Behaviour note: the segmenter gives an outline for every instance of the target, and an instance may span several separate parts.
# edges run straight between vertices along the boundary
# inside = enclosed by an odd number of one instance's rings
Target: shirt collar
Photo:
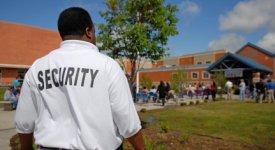
[[[60,45],[60,47],[73,47],[77,46],[78,47],[89,48],[94,50],[98,52],[99,51],[97,47],[93,44],[85,41],[79,40],[64,40],[66,41],[62,41]]]

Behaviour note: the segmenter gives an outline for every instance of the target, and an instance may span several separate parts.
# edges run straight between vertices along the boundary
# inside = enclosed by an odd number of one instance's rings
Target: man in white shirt
[[[25,76],[20,98],[15,118],[16,129],[19,134],[22,148],[27,150],[32,149],[32,141],[33,136],[38,149],[63,149],[102,150],[110,150],[121,149],[123,138],[127,138],[135,149],[144,149],[144,145],[142,137],[140,121],[132,100],[131,94],[127,80],[119,65],[112,59],[100,53],[95,45],[96,41],[94,26],[90,16],[86,10],[77,7],[73,7],[64,10],[60,15],[58,21],[58,29],[63,41],[58,49],[51,52],[47,55],[35,61]]]
[[[229,80],[228,80],[225,85],[227,92],[227,100],[232,100],[232,91],[233,83]]]

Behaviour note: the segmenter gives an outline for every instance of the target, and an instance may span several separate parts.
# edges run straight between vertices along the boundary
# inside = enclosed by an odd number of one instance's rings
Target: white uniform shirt
[[[138,132],[141,128],[140,121],[133,102],[127,80],[119,65],[112,59],[98,52],[97,47],[90,43],[76,40],[68,40],[61,43],[60,48],[37,60],[28,71],[25,77],[15,118],[16,130],[20,133],[30,133],[34,132],[35,144],[49,147],[53,147],[71,149],[82,149],[89,150],[96,149],[113,150],[121,145],[123,137],[127,138]]]
[[[231,81],[227,81],[225,85],[225,87],[230,88],[230,90],[233,86],[233,83]]]

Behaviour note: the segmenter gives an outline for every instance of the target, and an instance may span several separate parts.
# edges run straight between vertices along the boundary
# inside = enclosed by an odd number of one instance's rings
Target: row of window
[[[205,64],[211,64],[211,61],[206,61]],[[203,63],[199,61],[198,63],[197,61],[198,66],[199,64],[203,64]]]
[[[199,79],[199,72],[195,71],[191,72],[191,79],[195,80],[198,79]],[[210,79],[210,74],[208,72],[204,71],[202,71],[201,78],[204,79]],[[188,76],[188,72],[182,72],[182,76],[188,78],[189,74]],[[172,76],[172,78],[176,78],[177,77],[177,73],[173,73]]]
[[[209,73],[205,71],[203,71],[202,74],[202,79],[209,79],[210,77]],[[194,79],[198,79],[199,77],[199,72],[191,72],[191,78]]]
[[[166,65],[158,66],[161,68],[172,67],[179,66],[175,64],[171,64],[173,65]],[[198,60],[197,65],[200,65],[204,63],[200,61],[199,61]],[[210,64],[213,62],[209,61],[205,61],[205,64]],[[183,66],[185,65],[180,65]]]

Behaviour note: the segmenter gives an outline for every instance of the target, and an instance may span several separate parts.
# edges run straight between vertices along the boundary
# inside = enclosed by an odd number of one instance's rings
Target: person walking
[[[245,97],[245,91],[246,87],[245,83],[243,79],[241,79],[241,81],[239,85],[239,89],[240,93],[239,92],[240,96],[240,101],[244,101]]]
[[[32,145],[33,137],[38,149],[62,149],[109,150],[122,149],[122,143],[124,138],[128,139],[135,149],[141,150],[144,149],[144,144],[141,131],[141,124],[134,104],[126,77],[117,62],[109,57],[99,52],[96,46],[95,28],[88,12],[82,8],[76,7],[72,7],[62,11],[58,19],[58,31],[63,41],[58,49],[54,50],[47,55],[35,61],[28,71],[25,76],[15,117],[15,125],[20,138],[22,150],[29,150],[33,149]]]
[[[160,81],[160,83],[157,89],[157,91],[159,94],[159,98],[162,102],[162,106],[166,105],[165,104],[166,91],[166,87],[163,81]]]

